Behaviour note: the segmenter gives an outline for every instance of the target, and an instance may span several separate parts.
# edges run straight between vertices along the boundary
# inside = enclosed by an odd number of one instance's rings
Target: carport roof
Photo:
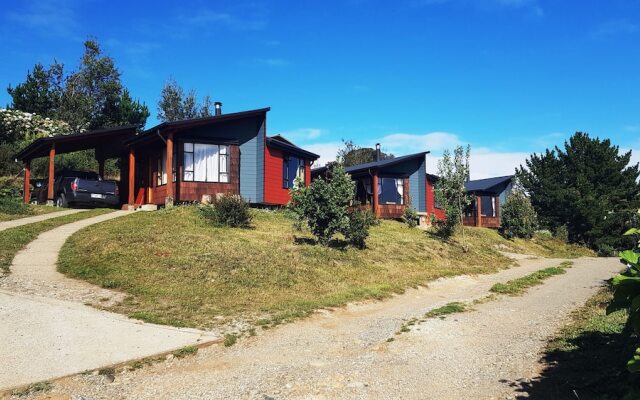
[[[88,132],[42,138],[36,140],[16,154],[15,158],[20,161],[43,157],[48,155],[52,145],[54,145],[56,154],[60,154],[89,149],[96,149],[105,158],[111,158],[118,157],[127,151],[127,147],[122,143],[126,140],[135,137],[138,127],[134,125],[98,130]]]

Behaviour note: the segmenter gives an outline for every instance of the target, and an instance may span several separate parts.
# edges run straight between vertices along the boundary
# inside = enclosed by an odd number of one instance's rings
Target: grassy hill
[[[72,236],[63,248],[59,263],[60,271],[70,276],[131,294],[126,301],[110,310],[152,322],[182,326],[208,327],[237,318],[254,321],[266,319],[275,322],[302,316],[318,308],[336,306],[351,301],[384,297],[441,277],[465,274],[490,273],[509,266],[512,262],[497,249],[544,256],[573,257],[593,254],[588,250],[549,239],[507,241],[490,229],[466,229],[469,251],[464,252],[458,238],[445,242],[428,233],[394,221],[384,221],[372,228],[367,249],[328,248],[313,244],[309,233],[295,231],[289,218],[282,212],[255,211],[252,229],[215,228],[205,224],[196,207],[177,207],[150,213],[137,213],[90,227]]]

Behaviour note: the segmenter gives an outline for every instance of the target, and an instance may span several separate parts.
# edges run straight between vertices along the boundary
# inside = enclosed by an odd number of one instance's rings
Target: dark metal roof
[[[364,171],[371,169],[380,169],[416,159],[424,157],[431,152],[429,151],[402,156],[389,159],[354,165],[345,168],[345,172],[352,174]],[[320,174],[325,172],[327,168],[325,165],[324,167],[317,168],[312,170],[312,174]]]
[[[135,137],[138,126],[134,125],[104,129],[72,134],[47,137],[38,139],[33,142],[16,154],[15,158],[19,160],[29,160],[40,157],[47,156],[52,144],[55,145],[56,154],[60,154],[89,149],[97,149],[100,153],[107,158],[118,157],[127,150],[123,144],[125,140]]]
[[[184,128],[189,128],[216,123],[252,117],[265,114],[270,111],[270,107],[220,115],[169,122],[164,122],[146,130],[135,137],[126,141],[125,144],[127,145],[142,141],[150,137],[154,137],[158,131],[170,130],[176,130]]]
[[[320,156],[316,154],[303,149],[295,145],[290,141],[280,135],[276,135],[274,136],[266,138],[266,142],[267,146],[276,148],[301,157],[312,160],[317,160]]]
[[[495,187],[506,183],[510,182],[515,175],[509,175],[507,176],[495,177],[483,179],[466,181],[465,186],[465,190],[472,192],[478,191],[489,192],[496,191]],[[501,189],[497,191],[503,191]]]

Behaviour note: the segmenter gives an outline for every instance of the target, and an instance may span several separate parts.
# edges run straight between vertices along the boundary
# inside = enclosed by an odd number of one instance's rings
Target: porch
[[[500,228],[501,224],[500,213],[500,197],[495,195],[481,194],[476,194],[471,204],[465,211],[463,218],[463,224],[466,226],[471,226],[493,228]]]

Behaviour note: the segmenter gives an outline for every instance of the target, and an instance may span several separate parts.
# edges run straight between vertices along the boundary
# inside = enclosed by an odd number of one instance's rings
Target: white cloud
[[[300,128],[297,129],[281,132],[279,134],[288,139],[292,141],[301,140],[299,141],[304,141],[312,139],[316,139],[325,133],[325,130],[318,128]]]
[[[530,155],[530,153],[524,152],[497,152],[486,149],[472,149],[470,159],[470,173],[471,179],[481,179],[500,176],[510,175],[514,174],[515,168],[524,165],[525,161]],[[428,173],[437,174],[437,164],[440,158],[440,155],[434,155],[428,154],[426,160],[426,168]]]
[[[342,142],[329,142],[325,143],[318,143],[306,145],[305,144],[304,149],[319,155],[321,157],[315,161],[313,167],[317,167],[322,166],[331,161],[335,161],[338,150],[342,147]]]
[[[8,12],[5,16],[8,20],[22,25],[30,29],[34,29],[51,34],[66,36],[72,34],[78,27],[78,23],[76,15],[73,9],[76,1],[62,0],[44,0],[35,2],[25,2],[25,9],[20,11]]]
[[[378,140],[384,151],[389,151],[398,155],[414,153],[424,151],[440,152],[445,149],[449,149],[462,144],[462,142],[456,134],[445,132],[432,132],[423,134],[397,133],[390,134],[383,137]]]
[[[263,18],[248,17],[244,16],[241,18],[226,12],[219,12],[208,9],[198,11],[198,12],[193,15],[180,18],[181,22],[189,25],[193,27],[205,27],[216,24],[223,25],[233,30],[240,31],[248,31],[261,30],[265,28],[267,24],[266,20]]]

